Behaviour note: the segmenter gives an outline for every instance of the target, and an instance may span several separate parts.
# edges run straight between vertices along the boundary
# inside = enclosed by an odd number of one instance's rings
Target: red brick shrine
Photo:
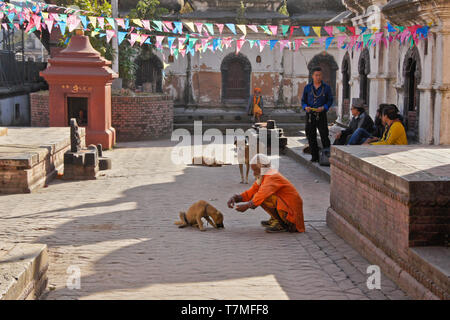
[[[79,126],[86,127],[86,144],[102,144],[104,149],[109,149],[116,143],[116,135],[115,130],[112,126],[111,105],[111,82],[119,76],[110,68],[111,62],[101,57],[100,53],[93,48],[88,37],[83,35],[79,30],[72,38],[67,48],[63,50],[53,58],[49,59],[49,66],[41,74],[49,84],[49,126],[54,127],[69,126],[70,118],[76,118]]]

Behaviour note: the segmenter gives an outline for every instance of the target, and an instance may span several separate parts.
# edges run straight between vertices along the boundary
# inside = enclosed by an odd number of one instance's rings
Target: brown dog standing
[[[200,200],[192,205],[187,212],[180,212],[180,221],[176,221],[175,224],[179,226],[179,228],[183,228],[187,226],[194,226],[198,227],[201,231],[205,231],[205,227],[204,229],[202,219],[203,218],[216,229],[220,228],[224,228],[223,221],[223,216],[221,212],[204,200]]]

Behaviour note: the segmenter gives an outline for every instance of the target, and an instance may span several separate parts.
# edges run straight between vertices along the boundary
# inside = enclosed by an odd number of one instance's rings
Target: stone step
[[[207,123],[247,123],[252,121],[252,117],[248,115],[244,112],[238,113],[233,113],[219,113],[215,114],[201,113],[194,113],[190,114],[188,113],[174,114],[174,123],[178,124],[183,123],[190,123],[194,121],[203,121]],[[272,113],[263,115],[261,121],[274,120],[278,123],[305,123],[305,116],[299,113],[285,114]]]
[[[410,248],[411,256],[410,262],[417,270],[421,270],[428,277],[427,282],[419,276],[418,280],[437,296],[442,299],[449,299],[450,295],[450,250],[448,247],[440,246],[428,246],[424,247],[416,247]]]
[[[244,123],[202,123],[202,133],[209,129],[219,129],[222,133],[226,133],[226,129],[231,129],[235,130],[240,128],[246,131],[252,127],[253,123],[248,122]],[[281,123],[277,122],[277,127],[283,129],[285,136],[298,135],[299,131],[304,130],[306,124],[302,123]],[[192,135],[194,130],[194,123],[192,122],[190,123],[174,123],[174,129],[187,129]]]
[[[47,245],[43,244],[18,243],[12,244],[1,242],[0,247],[0,300],[31,300],[38,299],[45,289],[48,281],[47,273],[49,257],[48,259]]]

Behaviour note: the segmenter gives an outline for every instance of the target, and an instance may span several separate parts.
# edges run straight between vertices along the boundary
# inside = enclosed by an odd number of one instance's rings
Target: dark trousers
[[[319,150],[317,142],[317,129],[319,130],[321,141],[324,149],[330,147],[329,133],[328,129],[327,116],[326,112],[315,113],[311,112],[306,114],[306,133],[311,152],[312,158],[317,160],[319,157]],[[318,118],[316,116],[318,113]]]

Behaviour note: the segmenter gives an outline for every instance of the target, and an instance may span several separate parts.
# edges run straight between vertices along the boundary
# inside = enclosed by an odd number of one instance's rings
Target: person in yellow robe
[[[265,154],[256,154],[249,163],[255,176],[256,180],[250,189],[240,194],[236,194],[230,198],[227,204],[229,208],[234,208],[240,212],[244,212],[250,209],[254,209],[260,206],[270,215],[270,220],[260,222],[266,228],[266,232],[272,233],[277,232],[305,232],[304,218],[303,213],[303,202],[301,197],[292,183],[280,173],[271,167],[270,159]]]
[[[261,121],[261,117],[263,113],[263,99],[261,93],[261,89],[259,88],[254,88],[254,93],[249,99],[247,107],[247,112],[249,115],[253,115],[253,121],[255,122],[259,122]]]

